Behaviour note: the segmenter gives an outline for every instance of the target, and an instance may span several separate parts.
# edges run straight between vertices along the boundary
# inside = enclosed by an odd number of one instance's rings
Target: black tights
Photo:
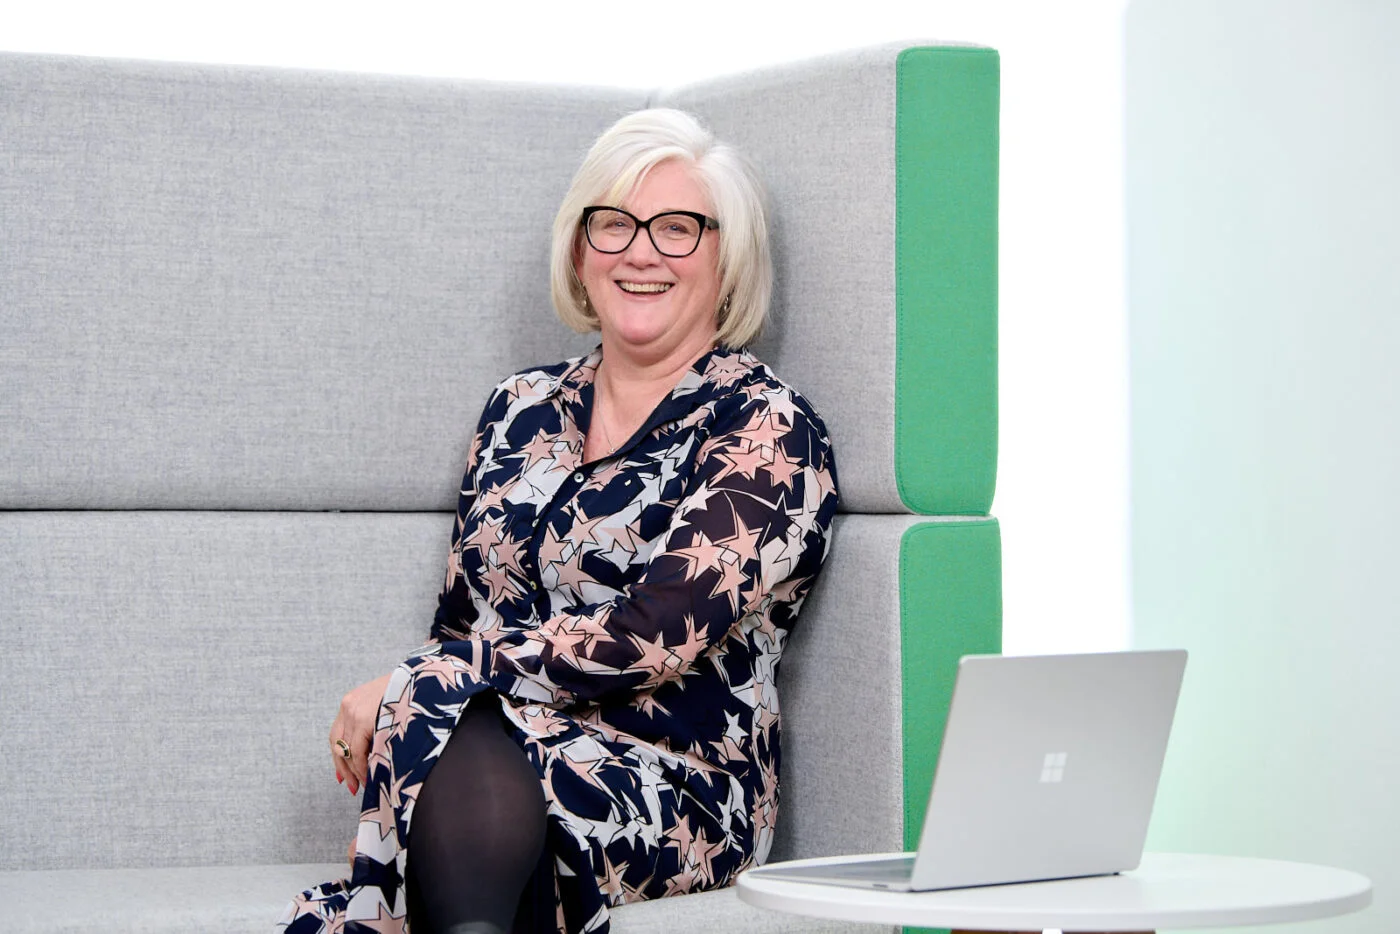
[[[522,891],[543,856],[546,824],[546,804],[538,773],[503,727],[496,694],[486,693],[474,696],[421,789],[415,803],[408,849],[406,888],[410,921],[414,934],[501,934],[511,930]]]

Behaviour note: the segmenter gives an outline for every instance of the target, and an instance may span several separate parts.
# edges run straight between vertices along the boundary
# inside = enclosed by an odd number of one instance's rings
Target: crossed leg
[[[539,861],[546,837],[546,803],[539,777],[524,753],[503,730],[496,695],[488,693],[473,697],[417,797],[408,848],[406,887],[410,921],[416,934],[503,934],[511,930],[520,895]]]

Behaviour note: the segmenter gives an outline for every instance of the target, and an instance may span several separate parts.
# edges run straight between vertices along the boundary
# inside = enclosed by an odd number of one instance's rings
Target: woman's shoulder
[[[826,424],[814,405],[796,388],[778,375],[772,368],[750,351],[720,349],[713,354],[702,375],[716,387],[716,415],[722,420],[751,420],[755,417],[775,418],[790,431],[810,431],[825,444],[830,444]]]
[[[571,377],[577,376],[583,368],[596,368],[600,352],[596,350],[590,353],[570,358],[552,364],[531,366],[508,375],[496,384],[495,393],[517,397],[551,392]]]
[[[837,487],[836,458],[826,423],[808,399],[750,352],[740,351],[716,355],[704,369],[707,383],[718,387],[713,403],[708,447],[720,463],[721,476],[736,473],[746,477],[766,477],[774,492],[783,487],[792,492],[795,473],[808,469],[815,472],[805,481],[815,484],[799,495],[808,505],[819,503],[821,512],[828,522],[836,507]]]
[[[554,364],[530,366],[508,375],[495,384],[487,398],[478,423],[478,434],[484,432],[488,426],[514,416],[524,409],[547,400],[561,391],[569,392],[574,379],[583,367],[596,366],[597,350],[592,353],[567,359]]]

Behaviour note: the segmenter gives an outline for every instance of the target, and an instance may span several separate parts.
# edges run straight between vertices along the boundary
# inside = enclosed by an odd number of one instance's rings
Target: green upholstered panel
[[[988,48],[908,48],[898,55],[896,118],[896,284],[897,294],[896,473],[901,499],[911,511],[926,514],[988,514],[994,493],[997,447],[997,239],[999,55]]]
[[[906,49],[898,56],[896,103],[896,480],[904,506],[919,514],[988,514],[993,500],[997,457],[997,245],[999,56],[990,49],[931,47]],[[910,527],[901,542],[900,577],[904,818],[904,849],[913,851],[918,844],[960,657],[1001,651],[1001,573],[999,525],[991,518],[979,521],[929,522]]]
[[[917,848],[960,659],[963,655],[999,653],[1001,645],[1001,562],[999,524],[991,518],[982,520],[920,523],[909,528],[902,537],[900,559],[900,602],[903,733],[904,850],[911,851]]]

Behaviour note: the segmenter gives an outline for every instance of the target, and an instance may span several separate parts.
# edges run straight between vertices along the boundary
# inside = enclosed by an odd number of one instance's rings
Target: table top
[[[1231,856],[1147,853],[1136,870],[1108,876],[912,893],[902,893],[775,879],[744,873],[738,878],[738,897],[749,904],[814,917],[912,926],[1021,931],[1055,928],[1080,932],[1212,927],[1310,920],[1358,911],[1371,903],[1372,885],[1368,878],[1352,871],[1301,863]],[[793,861],[792,866],[827,864],[896,854],[876,854]]]

